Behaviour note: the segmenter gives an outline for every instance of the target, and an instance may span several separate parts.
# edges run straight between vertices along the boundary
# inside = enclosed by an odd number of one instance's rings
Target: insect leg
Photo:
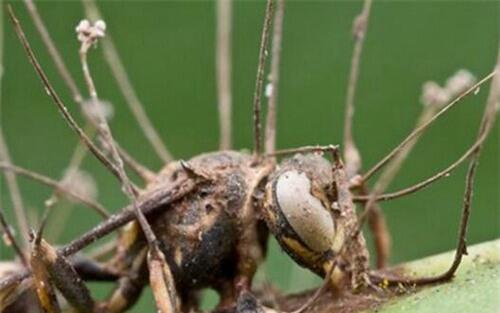
[[[61,292],[64,297],[78,312],[87,313],[93,312],[94,308],[94,302],[90,294],[90,292],[69,261],[64,257],[57,255],[56,249],[41,238],[41,231],[35,237],[30,261],[37,294],[41,304],[47,312],[55,313],[60,312],[60,308],[57,302],[52,284]]]
[[[395,279],[374,275],[373,278],[378,280],[382,279],[391,284],[400,283],[422,285],[445,281],[452,279],[461,262],[463,255],[467,254],[466,238],[469,219],[471,211],[471,205],[473,190],[473,184],[478,164],[481,151],[484,143],[480,142],[474,150],[470,160],[468,170],[466,176],[464,197],[461,217],[456,250],[454,259],[448,270],[441,274],[435,276],[418,278],[409,278]],[[497,58],[497,64],[493,73],[495,73],[491,86],[490,91],[477,136],[479,138],[487,136],[493,127],[498,113],[498,104],[500,100],[500,51]]]

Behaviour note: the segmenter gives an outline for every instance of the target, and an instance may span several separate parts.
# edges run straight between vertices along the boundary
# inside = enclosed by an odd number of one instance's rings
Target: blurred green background
[[[479,77],[486,75],[492,68],[496,57],[499,35],[499,2],[493,1],[374,1],[361,67],[354,130],[365,168],[370,167],[409,133],[422,107],[419,101],[422,83],[432,79],[441,84],[458,69],[466,68]],[[100,1],[110,34],[114,38],[133,83],[153,122],[176,157],[184,159],[217,148],[218,138],[215,73],[215,9],[212,1]],[[346,84],[352,48],[351,24],[363,4],[359,1],[291,1],[286,4],[278,120],[278,147],[341,143]],[[17,40],[10,24],[5,22],[4,78],[2,83],[1,120],[14,163],[55,177],[61,176],[77,141],[47,97]],[[393,236],[391,263],[397,263],[452,249],[455,244],[463,191],[465,165],[449,177],[420,193],[382,204]],[[469,97],[427,132],[415,149],[390,189],[398,189],[415,183],[444,167],[463,153],[474,138],[489,88],[483,87],[478,95]],[[237,1],[233,8],[233,100],[234,145],[236,149],[250,148],[252,143],[252,97],[265,2]],[[485,146],[478,172],[468,238],[470,244],[499,237],[500,231],[498,124]],[[118,90],[98,47],[89,57],[100,97],[113,103],[116,113],[111,125],[118,141],[137,158],[155,170],[163,166],[143,137]],[[74,28],[84,15],[80,2],[45,2],[39,2],[39,9],[66,61],[84,91],[77,52],[78,48]],[[258,279],[271,281],[286,291],[296,291],[316,285],[317,279],[297,267],[273,242],[268,259]],[[43,66],[72,112],[78,111],[52,64],[21,2],[12,2],[14,7]],[[127,202],[114,179],[93,158],[87,158],[84,166],[98,181],[99,200],[112,210],[117,210]],[[57,243],[64,243],[95,225],[99,218],[80,207],[73,210]],[[20,178],[23,196],[29,209],[39,215],[50,190]],[[147,294],[133,312],[153,309],[151,294]],[[11,207],[6,189],[2,183],[2,204],[12,221]],[[12,253],[1,243],[1,260],[8,259]],[[101,297],[107,287],[95,286]],[[56,225],[60,214],[51,216]]]

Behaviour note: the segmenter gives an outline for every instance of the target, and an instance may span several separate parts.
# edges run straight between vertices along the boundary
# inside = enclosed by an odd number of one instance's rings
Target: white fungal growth
[[[94,200],[96,199],[98,194],[97,187],[96,183],[94,179],[89,173],[82,170],[76,169],[70,169],[66,171],[66,172],[62,181],[62,184],[67,188],[71,190],[75,193],[89,199]],[[67,199],[71,201],[71,198]]]
[[[92,24],[92,23],[85,19],[80,21],[76,28],[77,38],[81,43],[87,47],[89,47],[96,43],[99,38],[104,38],[106,29],[106,24],[103,20],[99,20]]]
[[[284,173],[279,177],[276,186],[276,195],[279,208],[293,229],[307,245],[311,249],[317,252],[324,252],[332,247],[335,231],[333,217],[329,211],[325,208],[320,200],[311,194],[311,182],[305,173],[300,173],[297,171],[292,170]]]
[[[94,121],[97,125],[100,121],[100,117],[102,116],[108,121],[110,121],[114,115],[114,108],[111,102],[102,100],[96,101],[89,101],[84,102],[83,108],[83,112],[88,119]]]
[[[269,98],[272,96],[273,91],[273,87],[272,83],[268,83],[265,88],[265,95],[268,99]]]
[[[424,105],[429,106],[429,105],[441,107],[449,103],[450,101],[469,89],[476,83],[476,78],[470,71],[461,69],[449,78],[448,78],[444,87],[439,86],[435,81],[429,81],[423,84],[422,90],[421,101]]]
[[[450,101],[450,94],[443,88],[439,86],[436,82],[432,81],[427,81],[429,82],[424,83],[422,89],[421,101],[424,105],[429,106],[442,106],[446,104]]]
[[[464,92],[475,84],[476,80],[475,76],[469,71],[464,69],[458,71],[446,81],[445,89],[454,97]]]

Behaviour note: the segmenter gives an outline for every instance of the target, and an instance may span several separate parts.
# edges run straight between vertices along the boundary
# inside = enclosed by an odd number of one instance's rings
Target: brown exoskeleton
[[[356,148],[348,130],[344,146],[344,162],[336,146],[302,148],[278,151],[274,150],[274,121],[283,1],[278,0],[274,23],[270,102],[266,132],[265,152],[261,148],[260,103],[267,44],[271,26],[273,2],[268,0],[261,44],[254,107],[255,133],[253,154],[228,150],[224,145],[222,151],[204,154],[185,161],[171,161],[158,173],[153,173],[137,164],[115,142],[100,109],[88,121],[103,146],[99,148],[74,121],[48,79],[33,53],[18,21],[13,12],[9,11],[15,29],[44,86],[69,124],[88,148],[121,182],[131,204],[67,245],[56,249],[43,239],[43,227],[32,236],[29,256],[19,248],[20,265],[8,271],[15,273],[0,280],[0,308],[7,312],[61,312],[59,292],[72,308],[80,312],[124,312],[134,304],[148,282],[152,287],[159,312],[177,312],[197,309],[197,294],[202,288],[212,287],[221,294],[218,310],[260,310],[258,306],[248,307],[252,280],[258,265],[264,259],[268,233],[273,234],[283,248],[296,262],[323,277],[337,293],[372,286],[382,279],[396,283],[431,283],[451,278],[465,250],[465,230],[470,199],[470,185],[481,146],[493,124],[497,88],[493,88],[477,140],[461,161],[423,183],[403,191],[402,194],[417,190],[446,175],[467,157],[472,158],[457,257],[450,270],[441,276],[415,279],[400,277],[383,277],[369,270],[367,248],[360,228],[366,219],[381,222],[375,201],[400,195],[383,194],[384,184],[376,185],[371,192],[364,183],[376,171],[393,159],[429,125],[463,97],[494,76],[494,72],[476,84],[467,88],[459,97],[424,121],[392,152],[371,170],[362,175]],[[80,91],[73,91],[76,103],[98,107],[100,103],[86,59],[88,48],[104,35],[105,27],[102,22],[82,22],[77,29],[82,46],[80,52],[82,66],[90,97],[89,103],[84,103]],[[119,231],[112,257],[101,263],[74,253],[113,231]],[[93,299],[83,281],[92,279],[117,281],[117,286],[107,300],[98,302]],[[366,1],[363,11],[355,22],[356,48],[360,49],[370,10],[370,1]],[[124,170],[124,162],[136,171],[146,184],[141,190],[130,182]],[[32,2],[27,0],[26,4],[42,34],[46,31]],[[365,203],[365,211],[357,218],[353,201]],[[357,65],[353,67],[349,96],[354,94]],[[28,173],[2,162],[2,168],[22,175]],[[382,230],[378,238],[382,256],[386,252]],[[91,19],[97,20],[95,7],[88,3]],[[352,117],[352,97],[348,102],[347,121]],[[227,4],[221,1],[220,16],[227,14]],[[5,227],[11,241],[18,247],[9,229]],[[281,155],[293,155],[279,162],[276,158]],[[44,37],[45,43],[53,47],[50,37]],[[354,55],[354,65],[359,60],[359,52]],[[221,88],[221,103],[227,89]],[[221,43],[221,54],[228,48]],[[65,191],[55,181],[58,191]],[[323,155],[331,156],[330,163]]]

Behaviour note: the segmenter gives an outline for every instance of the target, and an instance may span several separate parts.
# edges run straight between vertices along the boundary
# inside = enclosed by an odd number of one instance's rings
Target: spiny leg
[[[373,206],[370,210],[368,216],[368,222],[370,227],[373,231],[376,238],[375,243],[377,251],[377,267],[381,268],[385,267],[389,254],[390,239],[381,210],[375,201],[364,201],[365,206],[368,205]],[[420,138],[423,133],[419,133],[402,148],[387,165],[374,185],[374,193],[381,195],[386,190],[401,168],[404,162]],[[438,101],[434,98],[428,100],[429,97],[424,89],[421,99],[422,99],[423,108],[414,129],[417,129],[433,117],[443,106],[447,104],[445,100]],[[447,92],[450,98],[459,94],[467,89],[475,82],[470,73],[465,80],[461,77],[460,84],[454,84],[452,90]],[[361,181],[359,188],[360,196],[356,201],[359,202],[359,198],[369,198],[370,193],[365,182]],[[403,194],[412,190],[417,190],[417,188],[422,188],[434,181],[433,179],[428,180],[423,184],[419,184],[412,188],[407,189]],[[445,170],[447,174],[452,170],[454,165]],[[476,148],[468,150],[469,155]],[[444,175],[438,173],[435,177],[440,177]],[[456,75],[463,74],[459,70]],[[465,155],[460,159],[465,160]],[[478,138],[479,141],[485,138]],[[424,87],[429,84],[427,82]]]
[[[395,148],[385,157],[361,177],[352,188],[363,187],[369,178],[375,173],[387,164],[392,164],[384,175],[377,182],[368,196],[362,195],[357,199],[362,199],[366,197],[365,206],[363,211],[360,216],[359,221],[362,226],[366,218],[370,219],[373,215],[374,209],[376,213],[376,200],[385,189],[390,182],[392,177],[399,168],[400,164],[405,157],[405,154],[409,152],[412,144],[414,144],[421,134],[436,120],[469,94],[476,90],[495,75],[495,70],[477,83],[462,93],[450,103],[445,106],[432,116],[426,116],[424,121],[418,124],[416,128]],[[472,148],[456,162],[443,171],[437,174],[423,182],[412,187],[402,191],[401,195],[410,193],[425,187],[440,178],[444,177],[466,159],[466,155],[471,155],[476,148]],[[481,133],[475,145],[481,145],[486,138],[487,133]],[[397,198],[400,194],[391,195]],[[392,161],[396,163],[388,163]]]
[[[381,160],[363,175],[362,181],[366,181],[374,175],[378,171],[383,167],[399,153],[403,147],[404,147],[416,137],[422,133],[430,126],[440,117],[446,113],[457,104],[461,102],[465,97],[474,92],[479,88],[485,83],[494,77],[496,70],[494,70],[479,81],[441,109],[435,115],[413,131]]]
[[[454,259],[448,270],[441,274],[429,277],[413,278],[407,278],[395,279],[376,275],[372,275],[374,280],[378,280],[382,279],[391,284],[396,284],[401,283],[419,285],[429,284],[448,280],[452,279],[461,262],[463,255],[467,254],[466,238],[469,219],[471,211],[471,205],[473,190],[473,184],[480,155],[483,146],[481,142],[475,149],[471,157],[466,177],[464,197],[457,242],[457,245]],[[498,113],[498,103],[500,99],[500,50],[497,56],[497,64],[494,72],[495,74],[490,88],[490,92],[478,132],[478,137],[487,136],[493,127]]]
[[[409,195],[425,188],[442,178],[447,177],[465,161],[473,155],[478,147],[483,144],[487,138],[488,132],[483,132],[469,148],[456,160],[448,166],[435,174],[425,179],[420,182],[408,187],[404,188],[400,190],[388,193],[376,195],[370,194],[354,196],[353,199],[354,202],[361,202],[365,203],[371,200],[374,201],[386,201],[395,199]]]
[[[412,133],[387,156],[366,174],[369,178],[369,173],[373,173],[385,165],[404,148],[407,143],[411,141],[422,132],[434,121],[441,115],[445,113],[451,107],[488,80],[494,77],[498,70],[497,68],[487,76],[459,96],[453,101],[447,105],[421,126],[416,128]],[[495,101],[490,99],[485,108],[482,121],[480,126],[480,130],[476,141],[473,146],[465,155],[473,155],[477,149],[481,147],[488,134],[495,117],[495,112],[490,103]],[[380,183],[375,185],[367,200],[364,211],[360,214],[359,221],[360,225],[363,225],[370,213],[370,211],[379,195],[379,190],[383,187]],[[417,189],[430,183],[447,174],[447,171],[442,171],[421,184],[417,184],[414,189]],[[456,162],[446,169],[453,169],[460,164],[461,161],[465,160],[464,156]],[[494,91],[496,83],[492,83],[492,91]],[[490,92],[490,98],[492,97]],[[363,182],[365,181],[363,177]]]

